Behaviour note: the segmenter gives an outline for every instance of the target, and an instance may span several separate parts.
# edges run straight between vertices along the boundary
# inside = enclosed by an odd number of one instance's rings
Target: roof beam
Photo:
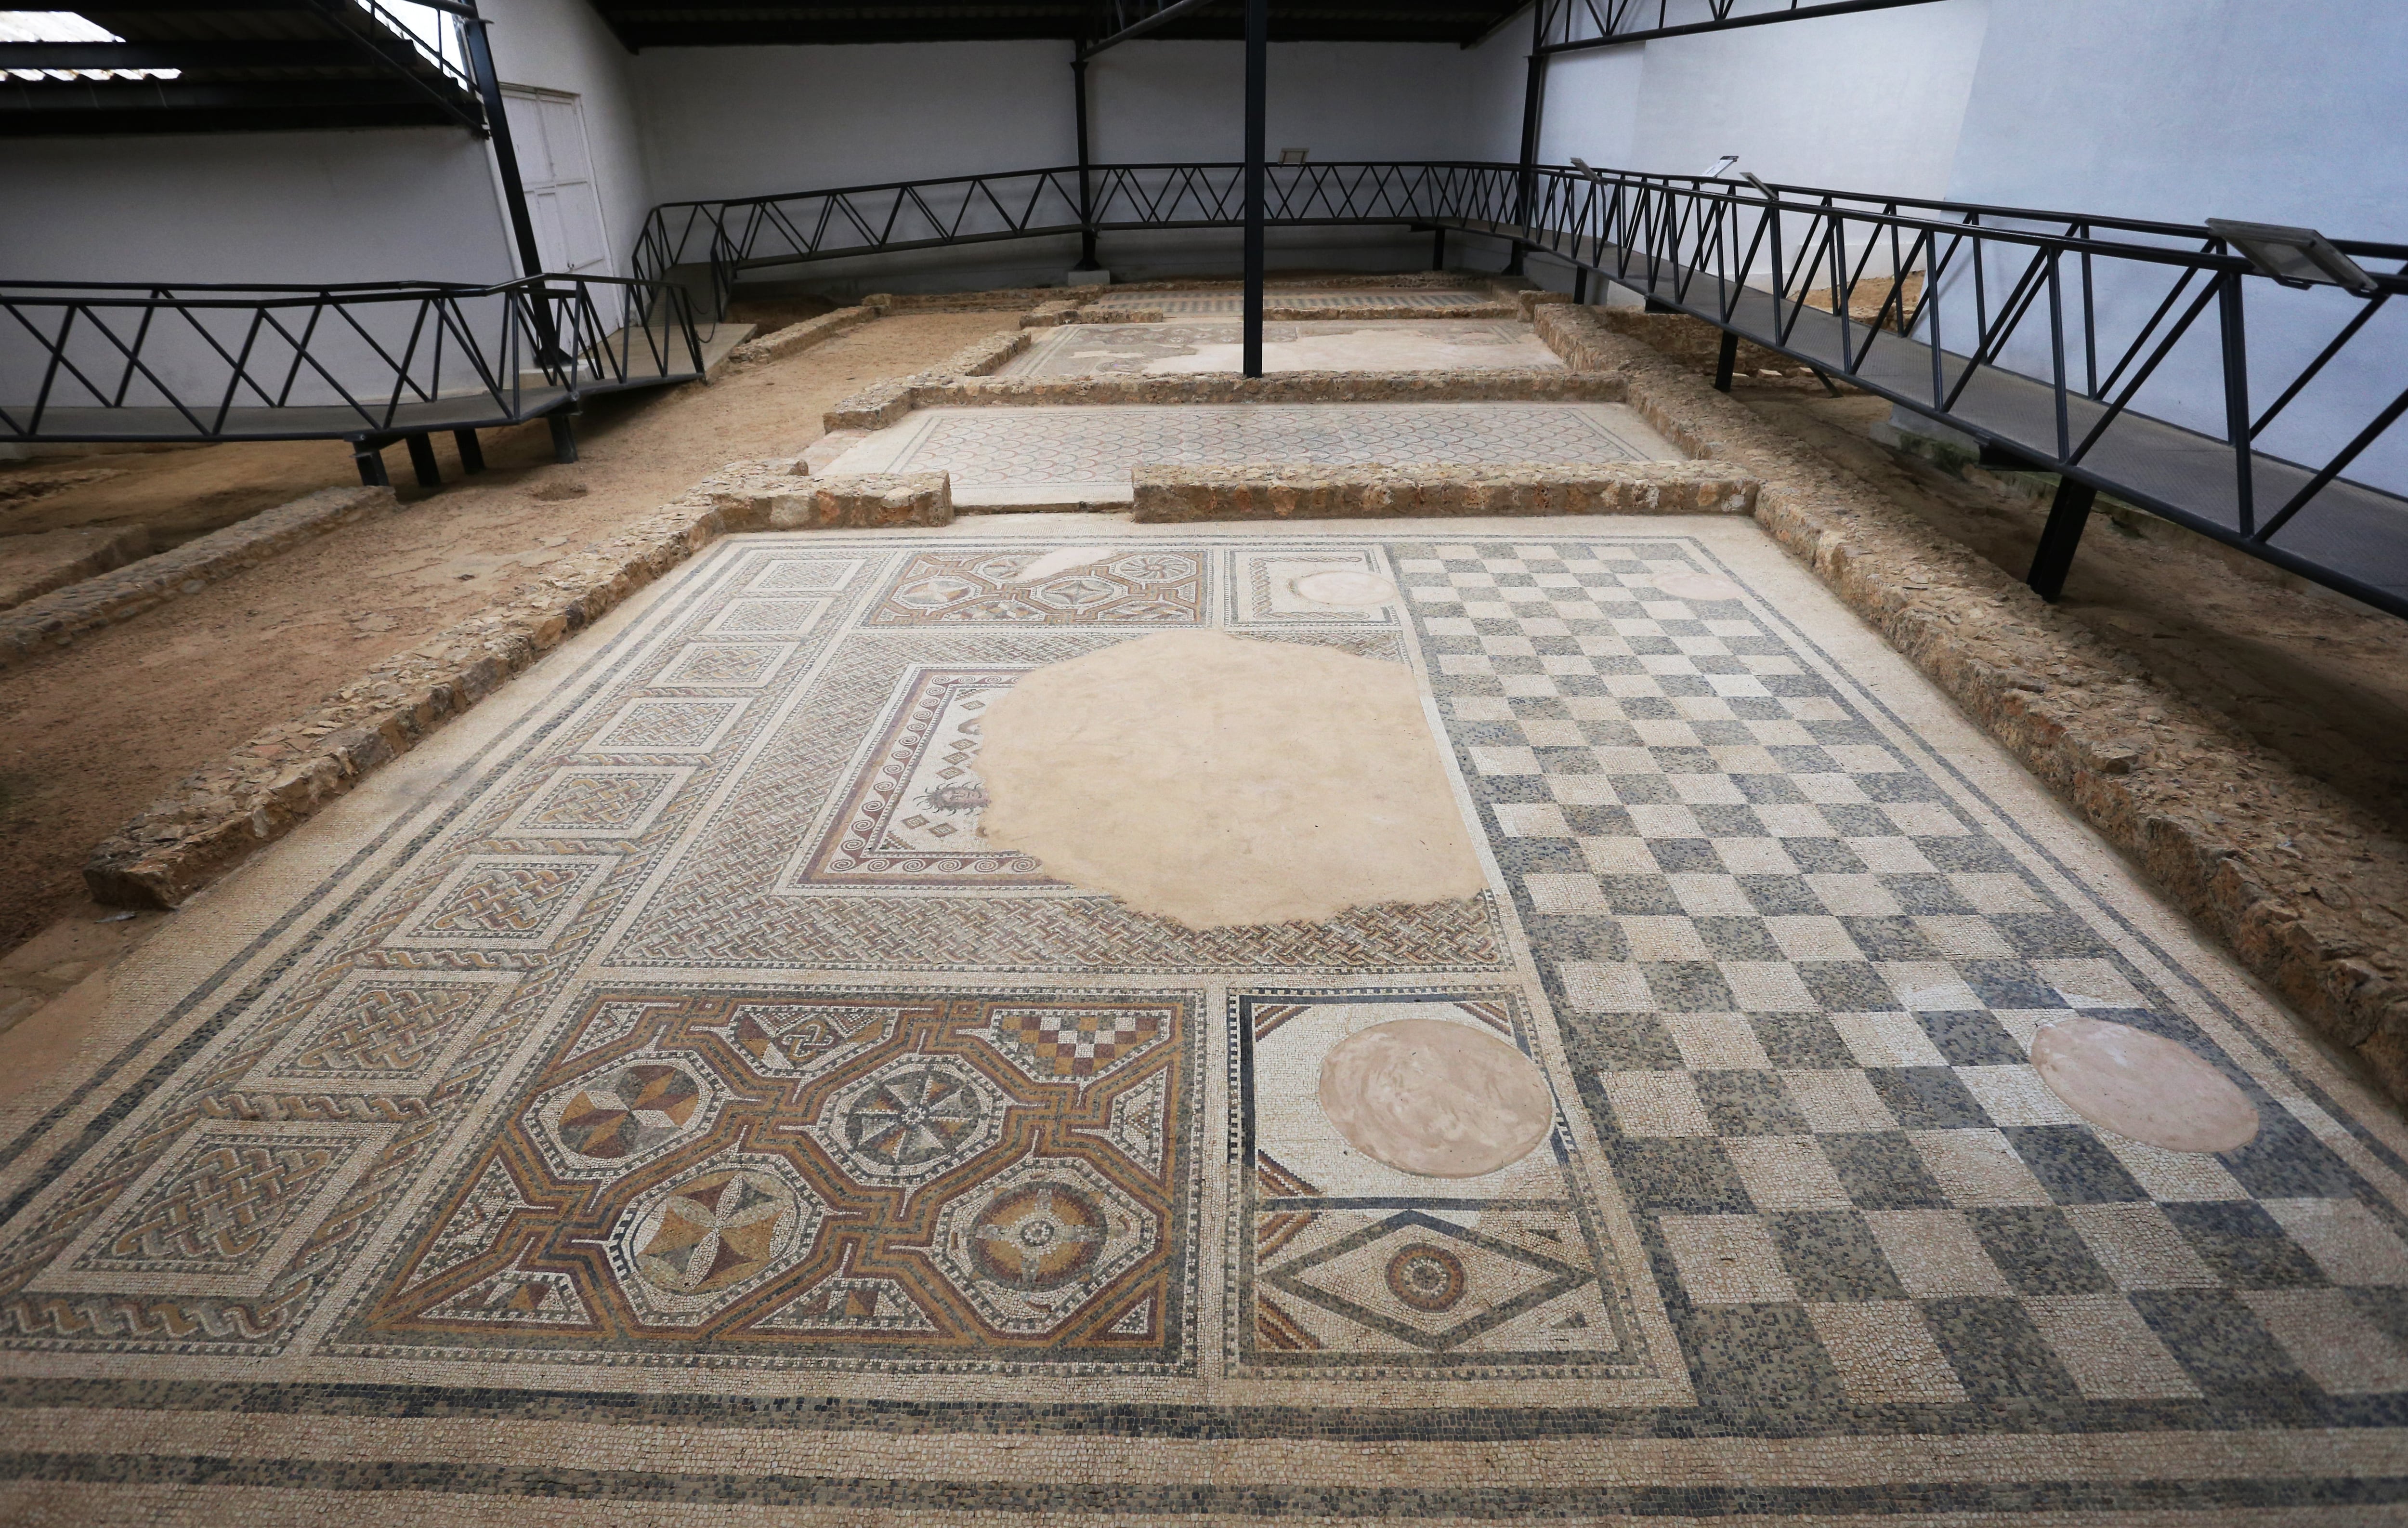
[[[1216,0],[1168,0],[1137,21],[1104,37],[1082,48],[1077,56],[1082,62],[1118,44],[1148,35],[1183,15],[1202,8]]]
[[[349,44],[333,40],[164,40],[116,42],[0,42],[0,69],[84,70],[149,69],[316,68],[359,65],[357,50]]]
[[[423,107],[430,119],[441,117],[441,109],[409,82],[386,79],[364,79],[197,82],[179,80],[57,79],[0,81],[0,118],[36,114],[65,117],[90,110],[247,109],[303,114],[330,107],[409,105]]]

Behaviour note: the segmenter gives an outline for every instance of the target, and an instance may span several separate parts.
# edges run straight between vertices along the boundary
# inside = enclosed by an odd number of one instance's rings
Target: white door
[[[507,85],[502,92],[543,268],[549,274],[609,273],[609,245],[595,188],[579,97],[573,94]]]

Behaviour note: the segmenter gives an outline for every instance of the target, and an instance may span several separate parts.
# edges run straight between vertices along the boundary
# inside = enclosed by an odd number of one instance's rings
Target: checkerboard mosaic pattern
[[[2027,1058],[2039,1027],[2074,1015],[2140,1027],[2215,1057],[2218,1048],[1883,732],[1693,547],[1639,542],[1605,546],[1489,543],[1391,548],[1423,628],[1461,766],[1487,823],[1588,1106],[1698,1366],[1789,1381],[1859,1404],[2002,1404],[2281,1398],[2302,1422],[2360,1397],[2408,1391],[2408,1250],[2397,1208],[2331,1144],[2355,1142],[2332,1116],[2299,1091],[2273,1092],[2225,1062],[2260,1111],[2258,1137],[2222,1158],[2168,1152],[2091,1127],[2047,1088]]]
[[[2067,825],[1926,714],[1892,710],[1912,675],[1879,666],[1743,523],[1529,525],[1506,541],[1097,526],[1081,546],[954,530],[738,538],[711,551],[457,763],[453,786],[383,829],[0,1159],[0,1521],[521,1515],[609,1522],[714,1502],[800,1521],[1613,1521],[1617,1519],[2090,1522],[2381,1521],[2408,1508],[2408,1168],[2398,1126],[2251,1038],[2282,1019],[2218,998],[2212,959],[2064,871]],[[980,812],[977,707],[1025,672],[1168,626],[1328,645],[1413,670],[1494,874],[1482,898],[1354,910],[1324,923],[1187,930],[1013,864],[965,873]],[[1524,1052],[1558,1106],[1544,1147],[1480,1181],[1431,1183],[1352,1156],[1317,1105],[1318,1059],[1376,1008],[1478,1027]],[[2172,1154],[2102,1132],[2068,1110],[2027,1060],[2041,1027],[2073,1015],[2147,1029],[2207,1058],[2257,1106],[2257,1139],[2219,1156]],[[901,594],[955,571],[982,589],[923,620]],[[1309,597],[1335,573],[1385,604],[1331,607]]]

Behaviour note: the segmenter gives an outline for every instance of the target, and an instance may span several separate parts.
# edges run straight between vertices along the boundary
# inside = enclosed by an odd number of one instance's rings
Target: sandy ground
[[[873,380],[922,369],[1011,320],[993,312],[890,318],[785,360],[669,392],[595,400],[580,422],[580,461],[554,465],[544,425],[485,433],[486,474],[462,479],[448,436],[437,438],[447,484],[432,494],[405,488],[399,511],[346,527],[269,563],[27,665],[0,671],[0,951],[12,947],[82,901],[81,864],[92,846],[184,775],[265,728],[298,714],[373,664],[510,593],[551,559],[661,505],[729,459],[798,454],[817,435],[827,406]],[[0,531],[31,530],[36,512],[82,515],[80,522],[195,525],[193,535],[233,518],[190,511],[194,500],[265,508],[320,487],[357,481],[344,443],[239,444],[136,455],[44,459],[17,466],[51,474],[105,468],[121,473],[0,512]],[[387,452],[395,483],[410,481],[405,452]]]
[[[2073,564],[2060,606],[2139,656],[2155,676],[2375,814],[2408,838],[2408,623],[2319,589],[2148,516],[2125,525],[2095,514]],[[1740,382],[1733,396],[1859,473],[1934,527],[2021,578],[2028,569],[2047,512],[2044,504],[1959,478],[1868,439],[1865,430],[1889,415],[1888,403],[1861,394],[1834,398],[1800,386]]]

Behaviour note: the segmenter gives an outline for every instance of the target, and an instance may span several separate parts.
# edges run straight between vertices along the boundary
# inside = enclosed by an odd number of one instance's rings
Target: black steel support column
[[[2027,579],[2028,585],[2050,604],[2057,601],[2096,498],[2096,489],[2069,476],[2061,478]]]
[[[556,462],[572,463],[578,460],[578,449],[571,414],[566,409],[553,411],[547,417]]]
[[[380,453],[388,440],[373,438],[354,440],[351,443],[356,468],[362,484],[369,486],[389,486],[391,480]]]
[[[1521,170],[1517,189],[1515,223],[1526,228],[1534,220],[1537,187],[1535,169],[1538,163],[1549,57],[1536,49],[1538,43],[1543,43],[1544,6],[1533,7],[1541,33],[1527,60],[1519,160]],[[1518,275],[1524,273],[1526,244],[1515,239],[1504,274]]]
[[[406,437],[406,442],[416,480],[420,486],[431,488],[442,485],[439,468],[429,434],[418,431]]]
[[[1739,339],[1738,334],[1727,329],[1722,335],[1713,386],[1718,390],[1727,393],[1731,389]]]
[[[1263,342],[1265,257],[1264,238],[1267,80],[1268,0],[1245,0],[1246,76],[1244,197],[1244,272],[1242,375],[1253,379],[1263,375]]]
[[[521,168],[515,151],[501,89],[494,65],[485,22],[480,17],[464,16],[457,19],[463,42],[484,109],[523,276],[541,274],[543,263],[526,200]]]
[[[455,444],[464,473],[470,474],[483,471],[486,466],[477,433],[473,428],[465,428],[452,431]]]
[[[1090,143],[1087,59],[1075,56],[1071,64],[1074,79],[1077,160],[1079,170],[1079,207],[1082,228],[1081,258],[1074,270],[1090,271],[1101,268],[1096,257],[1096,234],[1094,223],[1090,172]]]
[[[1445,270],[1447,229],[1441,226],[1434,229],[1431,268],[1434,272]]]

